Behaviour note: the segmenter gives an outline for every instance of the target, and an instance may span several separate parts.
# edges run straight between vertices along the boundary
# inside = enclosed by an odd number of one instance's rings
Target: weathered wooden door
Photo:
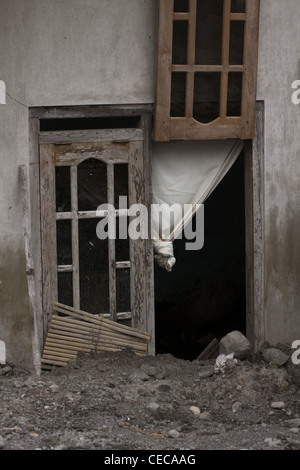
[[[102,313],[115,321],[129,321],[132,327],[145,329],[145,251],[146,241],[141,238],[134,240],[127,237],[119,237],[119,226],[129,221],[129,208],[134,204],[144,204],[145,186],[143,167],[143,131],[139,129],[108,129],[93,131],[78,131],[46,132],[40,134],[41,227],[42,236],[43,306],[45,332],[52,313],[53,303],[57,301],[96,314]],[[98,224],[105,221],[107,214],[104,204],[108,204],[114,209],[110,214],[116,222],[116,238],[99,238]],[[121,195],[123,203],[127,200],[127,206],[118,207]]]

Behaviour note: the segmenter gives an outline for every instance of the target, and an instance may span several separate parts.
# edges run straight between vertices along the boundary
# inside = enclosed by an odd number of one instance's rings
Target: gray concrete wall
[[[0,106],[0,150],[1,174],[0,199],[1,222],[0,235],[0,338],[7,342],[7,360],[23,366],[31,364],[30,320],[26,281],[21,203],[18,175],[18,164],[29,164],[28,133],[28,106],[41,106],[97,104],[145,103],[154,101],[156,29],[156,0],[0,0],[0,79],[5,81],[7,89],[7,103]],[[298,26],[300,15],[299,0],[261,0],[261,26],[259,60],[258,99],[266,102],[266,141],[264,198],[265,208],[264,226],[266,247],[265,258],[265,302],[266,340],[288,342],[300,338],[300,293],[299,198],[300,107],[291,103],[291,83],[300,77],[300,30]]]
[[[300,5],[299,0],[261,0],[261,17],[258,84],[258,100],[265,100],[265,122],[264,205],[265,255],[265,274],[264,299],[266,340],[273,343],[284,342],[290,344],[295,339],[300,339],[300,207],[300,105],[293,105],[291,99],[293,82],[300,79]]]
[[[26,367],[31,364],[31,338],[29,309],[26,279],[26,270],[22,218],[22,204],[20,190],[18,182],[18,165],[28,163],[28,137],[27,133],[28,119],[27,109],[12,101],[8,101],[8,104],[0,106],[0,151],[1,173],[0,200],[1,225],[0,232],[0,339],[5,341],[7,348],[7,360],[21,366]]]
[[[153,0],[0,0],[0,80],[5,81],[7,92],[6,104],[0,105],[0,151],[1,173],[0,198],[1,223],[0,228],[0,338],[7,343],[7,360],[23,367],[32,367],[30,316],[26,280],[21,197],[18,179],[18,165],[29,163],[28,124],[28,107],[35,106],[153,103],[154,91],[157,1]]]
[[[0,0],[1,36],[0,50],[1,56],[1,79],[6,82],[7,90],[10,94],[28,106],[39,106],[126,103],[146,103],[153,100],[154,86],[154,72],[156,0]]]

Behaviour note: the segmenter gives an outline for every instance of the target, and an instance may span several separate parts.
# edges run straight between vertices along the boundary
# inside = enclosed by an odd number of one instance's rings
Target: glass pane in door
[[[117,311],[118,313],[125,312],[131,312],[130,293],[130,269],[118,269],[116,275],[116,293]]]
[[[58,275],[58,302],[68,306],[73,306],[73,289],[72,272],[59,272]]]
[[[95,314],[105,313],[109,313],[109,281],[108,258],[108,240],[101,240],[97,237],[96,230],[99,219],[90,219],[86,220],[79,220],[79,261],[80,283],[80,306],[82,310]]]
[[[67,212],[71,211],[71,200],[70,177],[70,167],[66,166],[67,167],[55,167],[55,175],[56,197],[56,212]]]
[[[107,168],[106,164],[99,160],[95,159],[87,159],[78,166],[78,211],[96,211],[99,205],[107,203]]]

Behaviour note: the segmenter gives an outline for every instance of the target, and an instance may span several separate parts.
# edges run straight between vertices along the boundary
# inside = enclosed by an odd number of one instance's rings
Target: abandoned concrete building
[[[0,334],[2,357],[20,367],[38,370],[54,307],[60,304],[76,313],[81,311],[148,334],[147,354],[169,353],[187,360],[194,360],[211,342],[234,330],[242,331],[256,351],[264,342],[290,344],[300,338],[300,173],[300,55],[300,0],[0,0],[0,145],[1,167],[0,203],[1,213],[0,246]],[[129,209],[136,204],[147,209],[146,220],[155,225],[155,236],[119,237],[121,223],[127,228],[134,218]],[[169,224],[163,224],[166,214],[160,214],[152,220],[150,206],[161,205],[192,208],[186,219],[178,211]],[[116,225],[116,237],[100,238],[96,228],[110,216]],[[203,243],[191,249],[191,233],[200,237],[197,220],[201,226]]]

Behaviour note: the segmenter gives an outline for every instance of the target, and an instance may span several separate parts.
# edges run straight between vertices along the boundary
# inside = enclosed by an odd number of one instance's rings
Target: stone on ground
[[[283,402],[273,402],[272,404],[271,402],[271,407],[274,409],[284,409],[285,407],[285,403]]]
[[[191,412],[195,415],[200,415],[200,413],[201,413],[199,408],[195,406],[191,406],[190,409]]]
[[[234,353],[234,357],[241,360],[246,358],[250,352],[251,348],[251,344],[247,338],[239,331],[233,331],[221,339],[220,344],[220,354],[228,355]]]
[[[268,348],[263,351],[262,355],[264,360],[268,363],[272,363],[280,367],[286,364],[286,363],[289,359],[289,356],[288,356],[277,348]]]

